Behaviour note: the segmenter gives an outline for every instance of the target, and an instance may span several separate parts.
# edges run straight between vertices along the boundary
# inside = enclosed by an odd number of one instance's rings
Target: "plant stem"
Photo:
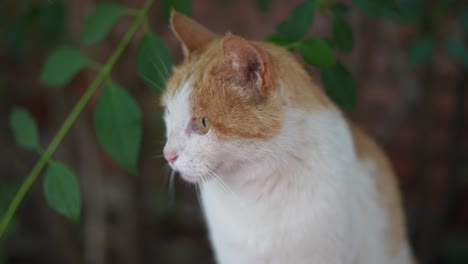
[[[69,115],[64,122],[39,160],[31,170],[10,204],[0,223],[0,238],[1,238],[22,200],[33,184],[42,170],[52,157],[52,156],[80,114],[96,91],[107,78],[115,64],[140,26],[144,21],[154,0],[147,0],[146,4],[139,12],[130,27],[106,63],[99,72],[97,76],[83,95],[74,107]]]
[[[138,15],[140,11],[140,9],[131,8],[127,8],[126,10],[126,14],[133,16],[138,16]]]
[[[96,72],[100,72],[104,66],[101,64],[93,60],[89,59],[88,60],[88,64],[89,68],[90,68],[96,71]]]

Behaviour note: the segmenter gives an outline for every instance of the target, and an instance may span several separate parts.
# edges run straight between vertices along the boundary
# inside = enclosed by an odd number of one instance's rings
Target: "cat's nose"
[[[164,156],[167,161],[172,164],[177,160],[178,156],[178,154],[174,152],[164,152]]]

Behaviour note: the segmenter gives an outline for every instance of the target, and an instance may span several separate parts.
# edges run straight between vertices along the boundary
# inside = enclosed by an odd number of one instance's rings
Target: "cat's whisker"
[[[197,198],[200,205],[202,204],[201,196],[200,192],[201,194],[203,183],[205,183],[207,181],[206,176],[202,174],[199,174],[200,179],[201,177],[201,182],[197,183],[195,187]]]
[[[165,162],[164,167],[164,172],[165,172],[164,176],[165,178],[169,176],[171,172],[172,169],[167,162],[166,164]]]
[[[167,78],[167,75],[163,74],[165,73],[163,72],[162,71],[154,62],[152,62],[153,66],[157,71],[159,76],[163,80]]]
[[[195,188],[197,199],[199,203],[200,205],[201,203],[200,195],[200,191],[199,187],[200,189],[200,185],[198,182],[196,185],[195,183]]]
[[[165,64],[162,60],[161,57],[158,57],[159,61],[162,66],[162,68],[163,68],[165,72],[165,76],[164,77],[166,78],[170,76],[170,73],[168,69]]]
[[[162,87],[161,87],[152,80],[152,79],[144,77],[144,80],[148,82],[152,85],[156,87],[157,89],[162,90]]]
[[[217,174],[207,167],[206,168],[207,170],[209,175],[213,177],[221,186],[225,191],[229,193],[238,201],[240,201],[240,200],[236,193],[220,178]]]
[[[170,175],[169,178],[169,186],[170,204],[173,205],[174,205],[175,199],[175,191],[174,187],[175,179],[175,170],[171,169]]]
[[[145,81],[149,82],[150,84],[158,88],[159,89],[161,89],[161,87],[155,83],[152,79],[144,77]]]

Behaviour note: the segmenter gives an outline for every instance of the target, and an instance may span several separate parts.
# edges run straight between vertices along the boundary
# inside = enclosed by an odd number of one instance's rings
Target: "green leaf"
[[[373,16],[387,16],[401,13],[395,0],[351,0],[357,7],[366,13]]]
[[[337,63],[334,67],[326,68],[321,70],[321,78],[326,92],[331,99],[340,106],[344,109],[348,110],[352,110],[355,108],[356,100],[355,87],[355,83],[351,74],[342,64]]]
[[[102,92],[97,102],[94,112],[94,125],[99,141],[109,155],[123,167],[127,169],[133,174],[137,174],[137,163],[142,133],[142,119],[140,109],[138,105],[128,92],[123,88],[114,83],[108,83]]]
[[[468,49],[461,39],[453,38],[449,40],[448,40],[446,45],[448,53],[455,58],[461,63],[465,66],[464,67],[468,69]]]
[[[50,161],[47,169],[45,173],[45,178],[43,183],[43,187],[46,199],[50,207],[51,207],[61,214],[74,221],[78,221],[80,217],[81,205],[81,198],[80,187],[77,178],[72,170],[66,165],[62,163],[54,161]]]
[[[334,14],[338,16],[346,16],[349,11],[349,9],[347,5],[343,3],[339,2],[331,6],[331,10],[333,13]]]
[[[25,149],[32,150],[37,150],[40,146],[39,141],[38,130],[35,121],[31,115],[23,108],[18,107],[12,110],[10,117],[10,126],[12,130],[13,134],[18,145],[19,145]]]
[[[171,9],[174,9],[190,17],[192,16],[192,7],[191,0],[162,0],[161,3],[161,10],[166,21],[168,23],[169,21]]]
[[[333,66],[336,62],[336,60],[332,50],[324,40],[313,38],[302,41],[299,46],[299,50],[301,54],[303,59],[308,63],[316,66],[322,68]]]
[[[296,7],[291,13],[286,20],[280,23],[277,27],[277,31],[282,38],[288,41],[293,42],[298,40],[303,37],[313,23],[315,5],[313,1],[307,0]]]
[[[121,16],[125,14],[126,9],[120,5],[112,3],[102,3],[97,5],[87,19],[84,29],[82,39],[85,44],[90,44],[95,43],[105,37]]]
[[[349,52],[353,49],[354,41],[353,31],[349,25],[345,20],[340,17],[335,17],[333,20],[332,31],[333,39],[333,43],[340,49],[344,51]]]
[[[160,38],[150,32],[147,32],[142,39],[138,47],[136,61],[136,65],[138,73],[145,83],[157,91],[162,90],[166,80],[170,76],[173,63],[169,48],[166,45]]]
[[[46,60],[41,72],[40,79],[44,84],[51,86],[57,86],[62,85],[66,83],[72,79],[76,74],[86,67],[88,60],[86,56],[79,50],[75,48],[65,46],[57,49],[50,54]]]
[[[268,42],[281,46],[286,46],[291,43],[290,42],[282,38],[282,37],[275,33],[273,33],[265,38],[265,41]]]
[[[433,37],[428,36],[427,37],[423,37],[419,39],[418,39],[411,44],[408,50],[408,62],[412,67],[422,65],[428,62],[432,56],[434,52],[434,42],[432,38]]]

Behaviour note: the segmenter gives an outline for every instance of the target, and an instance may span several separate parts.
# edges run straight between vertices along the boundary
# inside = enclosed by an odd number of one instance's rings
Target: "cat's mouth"
[[[222,165],[222,163],[218,163],[217,165],[212,168],[207,168],[207,171],[202,178],[198,172],[195,177],[195,175],[188,173],[179,172],[181,178],[190,183],[195,183],[193,184],[204,182],[206,182],[210,180],[214,177],[219,178],[217,172]]]

